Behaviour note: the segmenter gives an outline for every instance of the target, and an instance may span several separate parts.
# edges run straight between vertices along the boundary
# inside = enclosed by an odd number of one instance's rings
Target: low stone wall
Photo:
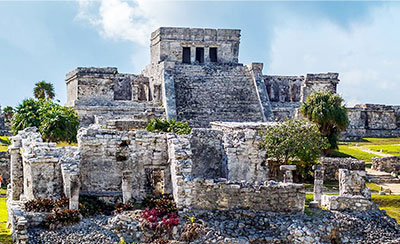
[[[391,156],[393,157],[388,157],[378,158],[376,157],[372,158],[372,169],[376,170],[390,173],[394,172],[398,174],[400,174],[400,157],[398,156]]]
[[[339,169],[358,170],[365,170],[365,163],[364,161],[352,158],[337,158],[325,157],[321,157],[320,161],[324,168],[324,179],[327,180],[338,180],[339,170]]]
[[[224,180],[220,181],[212,180],[195,179],[193,182],[193,187],[191,197],[191,205],[193,209],[214,210],[225,210],[248,209],[256,211],[294,212],[304,212],[305,194],[305,188],[303,184],[267,182],[260,185],[248,184],[243,184],[239,182],[232,182]]]
[[[376,205],[371,201],[363,197],[359,196],[340,196],[324,195],[323,194],[322,199],[323,206],[330,210],[343,211],[357,211],[362,212],[370,210]]]
[[[0,175],[3,178],[2,185],[3,188],[7,186],[9,184],[10,180],[10,167],[9,163],[10,159],[10,156],[8,151],[4,151],[6,152],[0,152]]]
[[[28,229],[28,221],[25,217],[23,213],[22,207],[23,203],[20,201],[13,201],[8,195],[7,202],[7,209],[8,215],[7,226],[10,230],[13,242],[19,244],[24,244],[28,242],[27,227]]]

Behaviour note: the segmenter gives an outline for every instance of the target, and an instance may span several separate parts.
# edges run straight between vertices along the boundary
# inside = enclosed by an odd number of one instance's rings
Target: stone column
[[[22,138],[19,136],[15,136],[13,137],[12,138],[12,144],[9,148],[10,158],[10,179],[12,192],[11,195],[12,200],[19,200],[20,196],[23,192],[23,187],[24,181],[23,170],[22,157],[20,153],[21,146],[21,142]]]
[[[70,192],[69,205],[69,209],[79,209],[79,200],[80,186],[80,182],[79,175],[77,174],[70,174]]]
[[[315,165],[313,166],[314,172],[314,192],[313,190],[314,200],[310,203],[310,207],[320,207],[321,205],[321,201],[323,190],[324,170],[322,165]]]
[[[125,203],[129,202],[132,198],[133,191],[132,186],[132,171],[124,171],[122,174],[122,189],[123,199],[123,203]]]
[[[285,171],[284,176],[284,183],[293,183],[293,175],[292,171],[295,171],[296,169],[296,165],[281,165],[280,168],[281,171]]]

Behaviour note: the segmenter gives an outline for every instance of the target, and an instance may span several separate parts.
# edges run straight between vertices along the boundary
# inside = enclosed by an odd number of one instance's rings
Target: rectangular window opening
[[[204,63],[204,48],[200,47],[197,47],[196,50],[196,61],[201,64]]]
[[[213,47],[212,46],[209,50],[210,63],[211,62],[215,62],[216,64],[217,60],[217,48]]]
[[[182,63],[190,64],[191,54],[190,47],[183,47]]]

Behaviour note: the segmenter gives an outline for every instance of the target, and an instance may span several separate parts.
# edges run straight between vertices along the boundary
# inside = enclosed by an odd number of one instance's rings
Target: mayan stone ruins
[[[239,59],[240,29],[171,28],[162,26],[151,34],[151,61],[140,74],[122,74],[115,68],[78,67],[66,75],[67,97],[66,105],[75,109],[80,121],[77,146],[57,147],[55,143],[44,142],[37,128],[30,127],[13,136],[9,147],[10,173],[7,196],[8,222],[15,243],[40,243],[29,232],[40,226],[47,214],[25,211],[24,202],[41,198],[59,199],[64,196],[69,199],[69,209],[80,209],[79,196],[95,197],[107,203],[142,201],[149,195],[171,194],[181,214],[195,217],[208,223],[209,233],[193,243],[380,243],[400,243],[399,226],[372,202],[370,193],[365,184],[365,164],[361,160],[346,158],[321,158],[322,168],[315,168],[314,207],[333,211],[321,211],[315,219],[305,214],[306,186],[292,179],[297,167],[283,164],[280,169],[284,179],[279,181],[271,178],[264,151],[260,146],[263,131],[286,119],[299,117],[298,108],[315,90],[336,92],[339,81],[339,73],[306,74],[299,76],[282,76],[263,74],[263,63],[240,64]],[[350,125],[341,138],[350,138],[400,136],[400,106],[391,106],[364,104],[349,108]],[[122,236],[127,242],[146,243],[146,236],[128,214],[120,214],[100,223],[97,228],[105,228],[108,232],[81,243],[117,243]],[[144,128],[151,118],[165,118],[188,122],[193,129],[189,135],[149,132]],[[339,180],[340,195],[324,195],[322,183],[326,180]],[[372,167],[398,171],[399,160],[381,161],[376,159]],[[40,236],[51,244],[52,232],[43,232]],[[61,243],[75,243],[70,234],[68,240]],[[0,115],[0,131],[5,127]],[[85,228],[85,219],[79,228]],[[357,219],[351,225],[349,219]],[[368,232],[375,227],[377,232]]]

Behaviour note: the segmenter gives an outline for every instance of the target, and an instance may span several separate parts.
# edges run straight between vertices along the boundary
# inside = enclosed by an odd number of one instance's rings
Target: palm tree
[[[36,83],[33,91],[34,95],[35,98],[40,99],[45,99],[46,97],[49,99],[53,99],[55,95],[54,88],[53,84],[45,82],[46,81],[41,81],[37,83]]]

